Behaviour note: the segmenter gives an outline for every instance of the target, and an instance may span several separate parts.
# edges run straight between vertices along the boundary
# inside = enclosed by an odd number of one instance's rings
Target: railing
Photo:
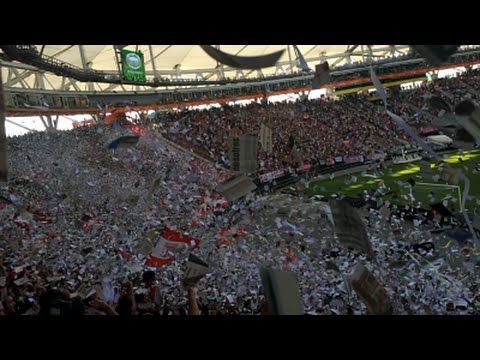
[[[63,115],[86,114],[98,114],[103,111],[98,107],[104,107],[106,102],[110,103],[109,109],[115,108],[119,111],[140,111],[186,107],[218,103],[222,104],[239,100],[260,99],[270,96],[310,91],[312,86],[293,87],[283,90],[268,91],[264,85],[258,84],[250,87],[254,92],[247,95],[234,95],[218,98],[168,102],[168,97],[194,95],[213,96],[222,90],[221,88],[198,91],[188,93],[182,92],[135,92],[118,94],[114,93],[106,93],[86,92],[80,93],[47,91],[31,93],[27,90],[5,90],[5,100],[7,108],[7,116]],[[456,64],[452,64],[405,71],[392,74],[386,74],[378,76],[381,81],[410,76],[461,66],[465,67],[480,64],[480,59]],[[333,88],[358,85],[370,83],[369,77],[337,82],[324,85],[324,88]],[[241,92],[242,88],[228,88],[232,92]],[[137,100],[142,99],[143,104],[138,104]],[[48,108],[43,106],[46,101]]]

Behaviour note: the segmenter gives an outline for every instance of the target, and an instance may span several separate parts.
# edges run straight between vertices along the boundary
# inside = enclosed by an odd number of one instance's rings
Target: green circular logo
[[[142,66],[142,62],[141,58],[138,54],[134,53],[130,53],[126,55],[126,61],[129,67],[136,70],[137,69],[138,69]]]

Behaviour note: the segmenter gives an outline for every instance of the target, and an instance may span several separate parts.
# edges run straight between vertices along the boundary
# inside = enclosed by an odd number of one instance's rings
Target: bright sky
[[[45,128],[39,116],[35,117],[7,117],[5,124],[6,129],[6,133],[8,137],[17,135],[21,135],[25,134],[29,132],[26,128],[33,130],[40,131],[44,131]],[[92,117],[89,115],[76,115],[74,116],[67,116],[69,117],[61,116],[59,117],[58,128],[60,130],[69,130],[73,128],[72,121],[80,121]],[[23,128],[17,125],[25,127]]]

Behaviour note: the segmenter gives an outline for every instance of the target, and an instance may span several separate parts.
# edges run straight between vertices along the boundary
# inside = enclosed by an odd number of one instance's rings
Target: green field
[[[376,171],[370,170],[363,174],[359,173],[343,176],[336,178],[311,182],[304,192],[310,195],[323,195],[329,198],[332,194],[354,196],[363,195],[364,190],[378,189],[381,183],[384,182],[387,194],[383,198],[393,203],[398,204],[420,205],[424,208],[429,208],[429,204],[441,202],[447,197],[449,209],[456,212],[460,209],[458,189],[452,188],[444,188],[431,185],[421,185],[417,183],[429,183],[437,185],[447,185],[441,179],[437,181],[421,177],[420,172],[420,161],[412,163],[392,165],[384,169],[377,171],[378,178],[372,178]],[[479,169],[480,155],[480,149],[469,152],[444,155],[444,161],[448,163],[455,168],[460,168],[469,178],[471,183],[469,195],[465,206],[471,213],[480,202],[480,173]],[[432,160],[432,175],[440,175],[441,171],[436,162]],[[413,187],[407,182],[412,178],[416,183]],[[459,185],[462,197],[464,185],[462,181]],[[411,199],[410,192],[415,199],[413,203]],[[356,181],[352,181],[352,176],[357,177]]]

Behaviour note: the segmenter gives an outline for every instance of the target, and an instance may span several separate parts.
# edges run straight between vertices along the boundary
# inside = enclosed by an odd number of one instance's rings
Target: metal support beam
[[[290,45],[287,45],[288,56],[289,60],[290,72],[291,75],[293,72],[293,66],[294,66],[291,55]]]
[[[306,52],[303,53],[304,58],[315,49],[319,46],[317,45],[314,46]]]
[[[114,49],[115,56],[115,60],[117,67],[118,72],[118,76],[122,79],[121,81],[123,81],[122,66],[121,68],[122,60],[121,55],[121,51],[114,45],[113,49]]]
[[[244,79],[245,77],[245,76],[242,70],[237,70],[235,74],[235,79],[241,78]]]
[[[152,62],[161,55],[173,46],[174,45],[169,45],[158,54],[155,57],[151,58],[150,62],[151,60]],[[149,63],[147,62],[146,62],[145,65]]]
[[[86,56],[85,51],[84,45],[78,45],[81,59],[83,69],[87,70],[89,68]],[[87,86],[88,91],[93,91],[93,83],[88,81]]]
[[[19,79],[19,81],[21,84],[23,88],[31,88],[24,80],[22,75],[19,73],[17,69],[13,69],[14,74],[16,75],[16,79]],[[29,72],[28,76],[25,76],[25,78],[31,75],[32,73],[33,72]],[[14,82],[15,80],[11,81]],[[25,74],[24,72],[23,74]]]
[[[367,45],[367,51],[366,60],[371,64],[373,61],[373,56],[374,58],[372,48],[370,45]]]
[[[148,45],[149,49],[150,58],[151,60],[153,73],[154,75],[154,79],[159,79],[159,76],[158,76],[155,64],[155,59],[153,55],[153,50],[152,45]]]
[[[43,120],[43,116],[40,116],[40,120],[41,120],[46,130],[48,129],[48,125],[44,119]]]
[[[220,65],[217,70],[217,80],[221,80],[225,79],[225,77],[223,69],[223,65]]]
[[[279,65],[276,65],[276,67],[275,74],[277,75],[281,75],[285,74],[285,68],[284,70],[283,66]]]
[[[6,87],[10,87],[11,86],[10,84],[12,80],[13,77],[13,73],[11,68],[8,68],[8,75],[7,80],[5,84]]]
[[[112,91],[120,85],[118,84],[110,84],[109,86],[102,90],[100,91],[106,91],[104,92]],[[100,88],[100,85],[99,86]]]
[[[207,80],[217,73],[216,71],[217,69],[216,67],[214,70],[207,75],[204,76],[204,80]],[[248,47],[248,45],[246,45],[240,49],[236,54],[235,52],[235,56],[239,55],[240,53]],[[238,75],[238,71],[237,69],[237,73]],[[217,63],[218,65],[218,62]],[[242,73],[243,75],[243,72]],[[245,76],[244,77],[245,79]]]
[[[17,69],[13,68],[12,67],[12,71],[16,76],[11,79],[7,86],[9,87],[13,87],[14,85],[18,83],[22,83],[23,81],[24,80],[33,74],[33,71],[28,70],[24,71],[21,73],[19,73]]]
[[[355,45],[351,47],[349,45],[347,49],[344,53],[344,54],[334,61],[330,66],[330,67],[334,67],[335,66],[340,62],[345,59],[350,65],[351,61],[351,55],[353,52],[359,45]]]
[[[36,78],[37,87],[41,89],[45,89],[44,76],[44,74],[40,72],[38,72],[34,74]]]
[[[6,122],[11,123],[11,124],[24,129],[28,131],[35,132],[36,130],[28,128],[28,127],[22,125],[10,120],[6,119],[5,120]]]
[[[220,63],[220,65],[217,61],[218,71],[217,79],[221,80],[225,79],[224,69],[224,65]],[[217,45],[217,49],[220,51],[221,50],[220,45]]]
[[[48,79],[48,77],[44,76],[43,75],[44,80],[50,85],[50,89],[52,90],[56,89],[55,88],[52,84]]]
[[[81,91],[80,87],[77,84],[77,80],[71,78],[67,78],[67,82],[68,81],[65,85],[66,86],[72,85],[76,91]],[[90,90],[93,91],[93,90],[94,89]]]

